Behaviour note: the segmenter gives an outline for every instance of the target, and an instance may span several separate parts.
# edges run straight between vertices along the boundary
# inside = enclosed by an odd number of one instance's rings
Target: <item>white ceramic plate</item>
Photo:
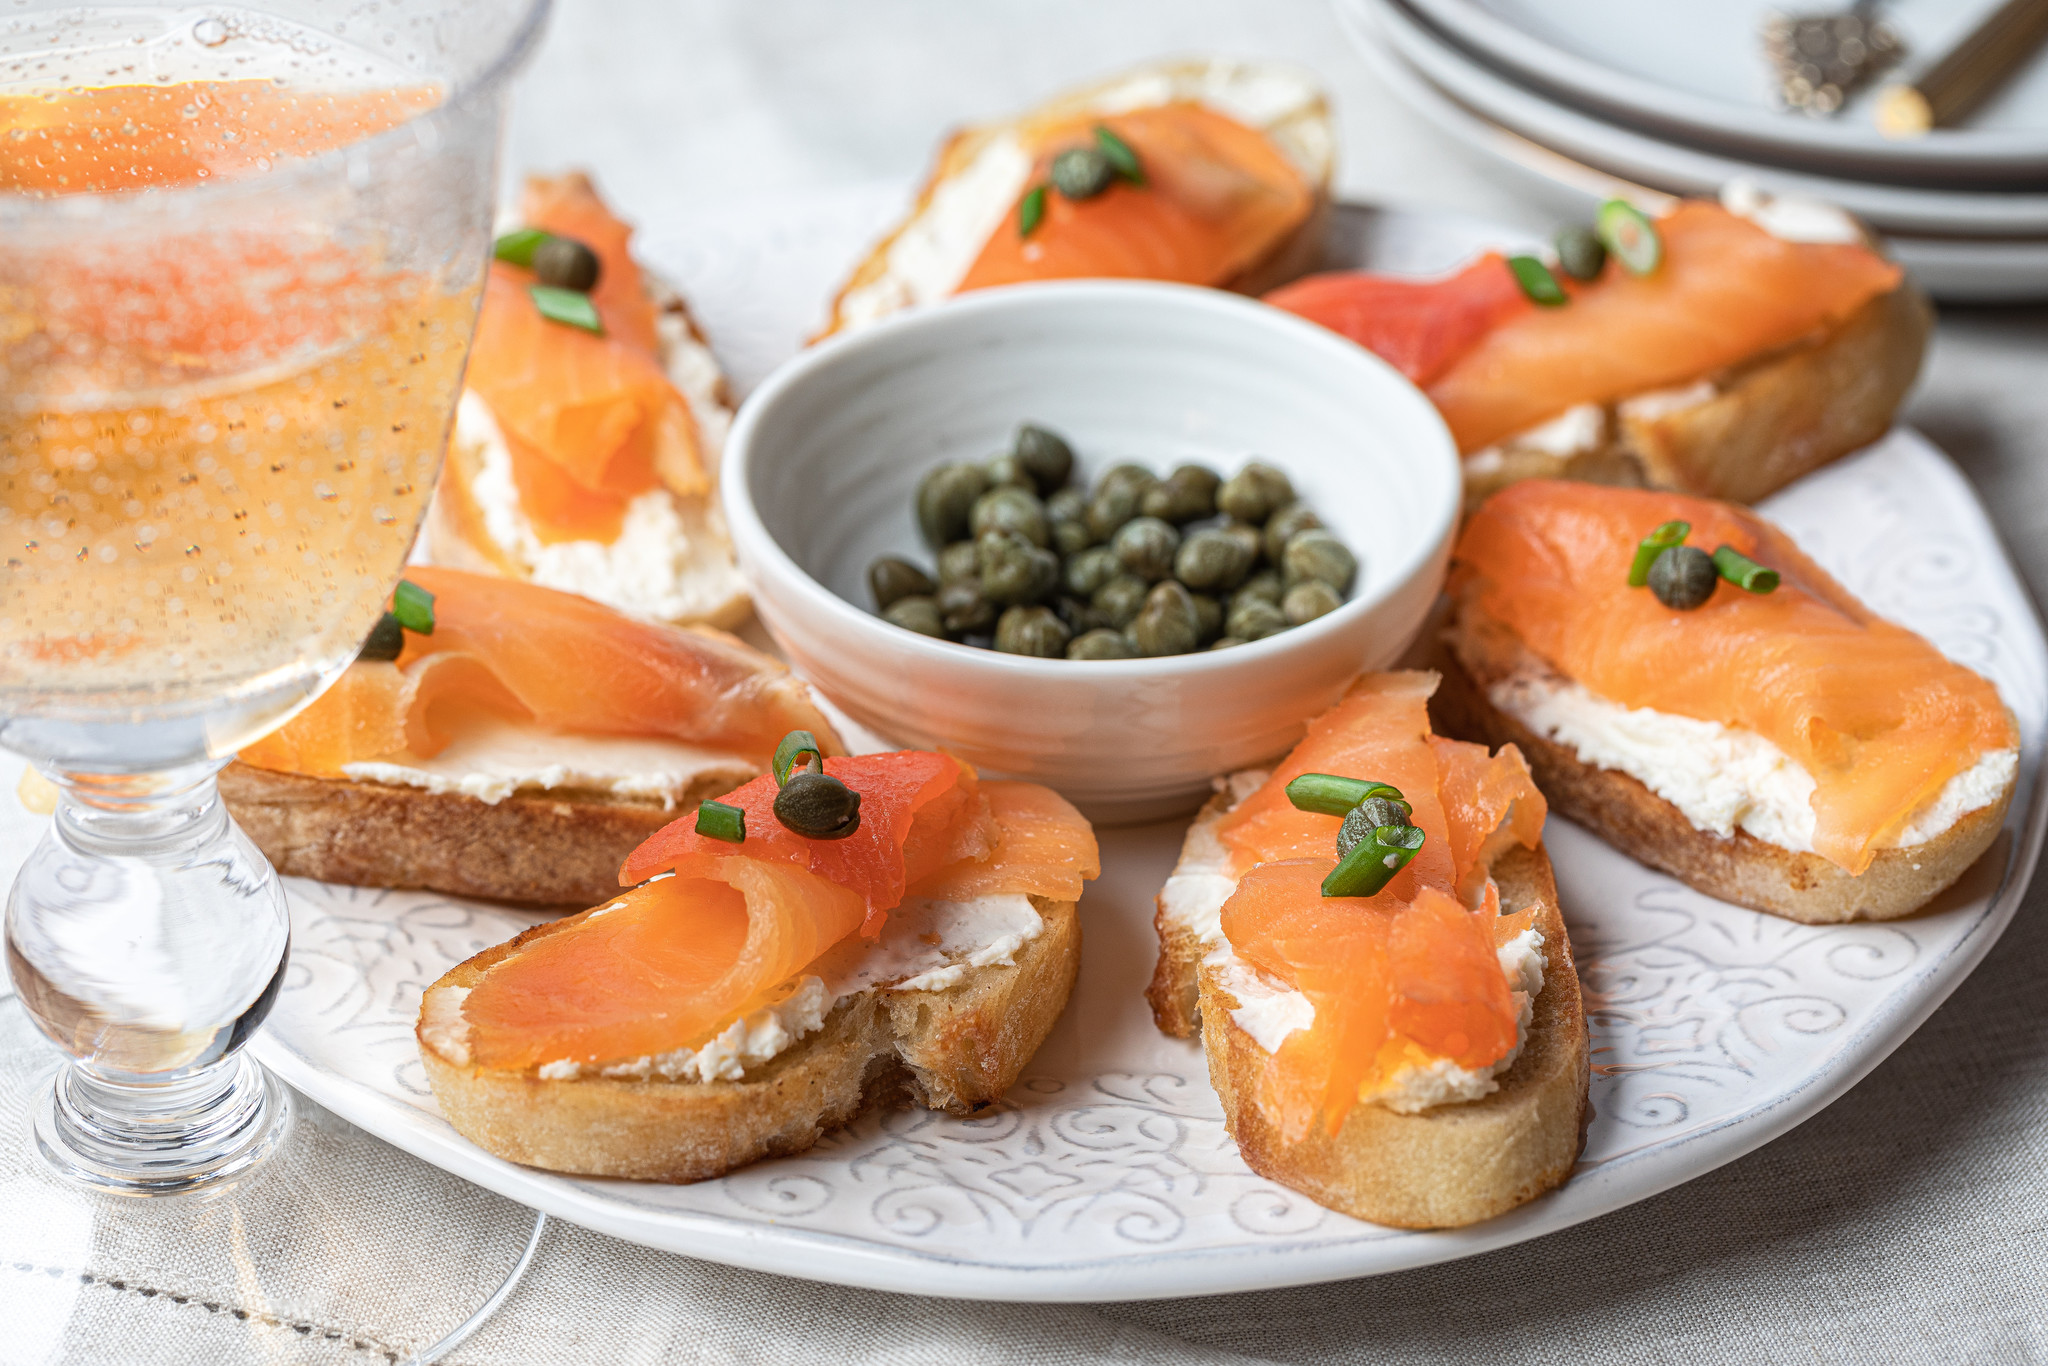
[[[1626,175],[1578,160],[1477,112],[1409,64],[1381,32],[1380,18],[1388,8],[1377,0],[1341,0],[1341,11],[1366,60],[1389,87],[1433,125],[1477,153],[1570,196],[1588,210],[1600,200],[1619,194],[1644,199],[1644,193],[1714,193],[1723,180],[1673,180],[1647,164]],[[1887,249],[1911,271],[1918,283],[1938,299],[1953,302],[2010,303],[2048,298],[2048,237],[1997,237],[1922,235],[1894,230],[1886,234]],[[1744,174],[1781,190],[1812,192],[1799,176],[1770,180],[1751,166],[1728,162],[1713,168],[1718,172]]]
[[[1154,959],[1150,901],[1178,852],[1178,824],[1105,833],[1105,874],[1083,900],[1084,961],[1076,997],[1006,1104],[974,1121],[905,1110],[868,1115],[808,1153],[684,1188],[559,1177],[496,1160],[453,1133],[427,1092],[411,1032],[421,991],[452,964],[532,923],[533,916],[429,894],[377,892],[289,880],[294,940],[287,985],[255,1049],[266,1066],[351,1121],[434,1164],[536,1208],[632,1241],[741,1266],[902,1292],[1013,1300],[1101,1300],[1226,1292],[1380,1273],[1472,1254],[1567,1227],[1697,1176],[1783,1133],[1839,1096],[1909,1034],[1990,949],[2018,903],[2040,843],[2045,808],[2036,793],[2048,696],[2048,661],[2037,619],[1981,508],[1955,468],[1918,435],[1902,431],[1776,496],[1766,509],[1863,599],[1993,678],[2022,721],[2022,793],[1994,850],[1928,913],[1888,925],[1809,928],[1712,901],[1638,865],[1560,819],[1546,831],[1588,998],[1594,1043],[1593,1118],[1582,1163],[1564,1189],[1501,1218],[1463,1231],[1410,1233],[1348,1220],[1248,1171],[1226,1136],[1198,1046],[1160,1036],[1140,995]]]
[[[1712,195],[1733,178],[1748,177],[1770,190],[1823,199],[1839,204],[1889,232],[1994,236],[2048,236],[2048,193],[1937,190],[1899,186],[1807,173],[1724,155],[1652,136],[1551,100],[1477,62],[1437,34],[1401,0],[1338,0],[1339,13],[1364,42],[1374,34],[1438,87],[1479,114],[1555,150],[1665,191]]]
[[[1964,128],[1936,130],[1924,138],[1902,141],[1883,137],[1870,121],[1868,90],[1834,119],[1817,119],[1781,110],[1760,40],[1764,21],[1773,12],[1847,9],[1846,0],[1716,0],[1712,3],[1645,4],[1638,0],[1409,0],[1410,6],[1475,56],[1566,102],[1694,143],[1839,174],[2012,188],[2048,178],[2048,62],[2036,61],[2019,73]],[[1903,37],[1908,51],[1896,74],[1921,72],[2004,0],[1890,0],[1877,13]]]

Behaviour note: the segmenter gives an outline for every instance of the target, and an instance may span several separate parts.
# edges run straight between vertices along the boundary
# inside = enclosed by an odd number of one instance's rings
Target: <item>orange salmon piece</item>
[[[1148,183],[1138,186],[1119,179],[1100,194],[1079,203],[1049,189],[1042,220],[1029,237],[1021,235],[1015,205],[958,285],[959,291],[1037,280],[1101,277],[1156,279],[1220,287],[1260,261],[1308,217],[1315,197],[1299,171],[1267,136],[1199,103],[1179,102],[1102,118],[1079,119],[1050,129],[1037,139],[1038,154],[1030,184],[1046,184],[1052,157],[1069,147],[1094,145],[1093,127],[1104,123],[1136,152]]]
[[[954,861],[910,887],[911,894],[936,900],[967,900],[984,896],[1015,893],[1036,895],[1058,901],[1078,901],[1085,880],[1100,876],[1099,850],[1092,826],[1073,806],[1051,789],[1030,782],[986,781],[979,785],[996,828],[996,838],[988,852]]]
[[[559,177],[529,176],[522,190],[521,211],[525,225],[583,242],[595,252],[603,265],[598,282],[590,295],[604,321],[607,334],[650,356],[659,357],[656,308],[645,287],[642,274],[629,246],[634,229],[611,213],[586,175],[572,172]]]
[[[1902,270],[1861,245],[1787,242],[1710,201],[1686,201],[1656,222],[1663,242],[1663,264],[1647,276],[1635,276],[1611,259],[1599,279],[1574,291],[1568,305],[1521,311],[1490,330],[1426,388],[1464,452],[1470,453],[1539,424],[1580,403],[1608,403],[1650,390],[1687,383],[1793,342],[1849,316],[1868,301],[1898,286]]]
[[[1379,355],[1418,385],[1430,386],[1495,327],[1534,308],[1499,254],[1490,252],[1452,276],[1428,282],[1360,272],[1332,272],[1309,276],[1266,294],[1263,301],[1331,329]]]
[[[826,758],[825,770],[861,795],[859,828],[841,840],[804,838],[784,827],[772,812],[778,788],[773,774],[765,774],[719,800],[744,810],[746,840],[738,846],[696,834],[694,811],[658,831],[629,856],[620,872],[621,884],[633,884],[670,869],[688,877],[690,870],[740,852],[752,861],[793,865],[855,893],[865,906],[864,936],[878,934],[888,911],[900,904],[907,886],[934,873],[952,850],[954,827],[985,820],[975,775],[952,756],[920,751]],[[937,829],[935,834],[921,834],[919,826]],[[909,846],[917,862],[905,857]]]
[[[1748,730],[1775,743],[1814,777],[1815,851],[1854,875],[1868,867],[1879,845],[1983,753],[2017,745],[2015,723],[1989,680],[1945,658],[1922,637],[1877,617],[1803,554],[1782,531],[1745,509],[1703,498],[1533,479],[1510,486],[1487,501],[1467,523],[1454,554],[1453,584],[1559,671],[1609,700]],[[1690,612],[1667,609],[1646,589],[1629,589],[1626,578],[1639,540],[1669,519],[1692,523],[1688,543],[1710,550],[1725,543],[1783,576],[1777,591],[1758,596],[1722,581],[1706,604]]]
[[[1507,743],[1497,754],[1489,753],[1485,746],[1433,736],[1430,741],[1438,772],[1438,796],[1446,815],[1456,892],[1467,906],[1475,905],[1493,857],[1512,843],[1533,848],[1540,840],[1548,808],[1518,747]]]
[[[608,904],[573,917],[489,969],[461,1003],[472,1061],[479,1067],[522,1069],[565,1060],[587,1065],[626,1061],[699,1045],[768,990],[784,982],[858,927],[864,912],[859,895],[790,864],[729,857],[702,860],[688,874],[639,887]]]

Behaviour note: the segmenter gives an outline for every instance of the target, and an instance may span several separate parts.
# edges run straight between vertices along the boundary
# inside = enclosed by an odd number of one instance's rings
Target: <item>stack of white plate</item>
[[[1435,125],[1485,155],[1590,199],[1621,193],[1716,194],[1732,181],[1832,201],[1858,214],[1886,236],[1892,251],[1935,296],[1960,302],[2048,299],[2048,58],[2020,73],[1967,126],[1900,141],[1880,136],[1869,117],[1867,91],[1831,120],[1780,110],[1762,47],[1763,23],[1773,11],[1847,10],[1844,0],[1346,0],[1337,9],[1384,81]],[[1877,13],[1902,35],[1909,51],[1898,71],[1910,78],[1967,33],[2001,0],[1885,0]]]

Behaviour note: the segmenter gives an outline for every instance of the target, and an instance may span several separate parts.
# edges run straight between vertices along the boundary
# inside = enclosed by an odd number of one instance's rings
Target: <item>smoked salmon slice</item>
[[[1054,190],[1043,193],[1044,217],[1028,236],[1020,232],[1019,198],[958,285],[958,291],[1036,280],[1100,277],[1141,278],[1220,286],[1259,262],[1301,225],[1313,210],[1315,195],[1301,173],[1269,137],[1203,105],[1187,101],[1057,124],[1039,135],[1031,186],[1045,185],[1053,156],[1069,147],[1094,145],[1094,127],[1103,123],[1136,152],[1146,180],[1141,186],[1121,179],[1094,197],[1074,202]]]
[[[1308,736],[1259,789],[1223,818],[1216,830],[1239,870],[1236,889],[1221,910],[1222,931],[1237,956],[1306,996],[1315,1009],[1313,1024],[1289,1034],[1265,1066],[1262,1097],[1289,1142],[1300,1140],[1318,1116],[1334,1134],[1352,1105],[1404,1066],[1444,1059],[1468,1071],[1491,1067],[1517,1047],[1518,1015],[1496,950],[1529,926],[1529,913],[1503,918],[1488,868],[1492,856],[1513,842],[1536,848],[1547,808],[1515,746],[1490,755],[1484,747],[1431,736],[1426,706],[1438,680],[1433,673],[1386,673],[1363,677],[1336,707],[1310,723]],[[1336,818],[1294,808],[1283,790],[1293,778],[1314,771],[1390,783],[1400,789],[1425,837],[1423,848],[1380,892],[1368,897],[1325,897],[1320,886],[1335,864]]]
[[[835,732],[802,685],[783,666],[721,632],[644,623],[587,599],[525,582],[418,565],[406,577],[434,595],[435,632],[408,635],[398,662],[359,661],[298,717],[239,755],[252,766],[339,778],[344,765],[405,749],[427,758],[447,744],[446,708],[476,708],[564,733],[662,737],[731,750],[763,761],[792,729],[810,730],[833,752],[839,748]]]
[[[2017,745],[2015,723],[1989,680],[1949,660],[1921,637],[1876,616],[1801,552],[1784,532],[1744,508],[1698,497],[1531,479],[1494,494],[1467,523],[1454,553],[1452,587],[1495,621],[1509,624],[1529,651],[1608,701],[1736,727],[1769,739],[1813,776],[1814,851],[1854,875],[1866,870],[1880,845],[1984,753]],[[1782,576],[1776,591],[1755,595],[1722,581],[1701,608],[1678,612],[1627,581],[1639,541],[1674,519],[1691,523],[1688,543],[1711,551],[1724,543]]]
[[[1609,403],[1658,389],[1687,384],[1793,343],[1844,320],[1872,299],[1894,290],[1903,278],[1900,268],[1859,244],[1788,242],[1713,202],[1687,200],[1656,222],[1663,245],[1662,265],[1641,277],[1611,259],[1596,281],[1569,285],[1570,303],[1556,307],[1513,307],[1499,288],[1502,274],[1483,260],[1451,280],[1391,291],[1385,278],[1359,274],[1312,277],[1268,296],[1269,301],[1338,330],[1397,365],[1424,386],[1465,454],[1479,450],[1585,403]]]
[[[654,835],[628,862],[626,877],[668,873],[513,946],[459,1001],[469,1065],[513,1070],[628,1062],[701,1045],[730,1021],[773,999],[798,973],[859,932],[873,934],[915,881],[918,895],[946,899],[1021,892],[1060,897],[1100,870],[1094,838],[1086,820],[1053,792],[1024,782],[979,784],[973,771],[948,755],[909,751],[826,759],[827,770],[862,793],[860,829],[843,840],[807,840],[782,828],[771,813],[775,778],[767,775],[721,799],[747,811],[746,839],[738,845],[698,837],[685,819]]]
[[[507,443],[523,509],[542,541],[616,539],[631,498],[664,484],[677,494],[702,494],[710,488],[695,423],[687,402],[661,367],[655,309],[629,248],[631,230],[607,210],[585,176],[529,180],[523,203],[526,225],[582,240],[601,260],[600,280],[591,295],[606,330],[600,335],[545,319],[527,292],[534,272],[499,260],[492,263],[465,383],[484,400]]]

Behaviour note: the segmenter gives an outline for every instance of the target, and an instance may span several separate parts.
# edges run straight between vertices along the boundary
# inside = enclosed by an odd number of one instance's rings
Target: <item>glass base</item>
[[[112,1195],[151,1196],[194,1194],[216,1190],[247,1176],[284,1141],[291,1127],[292,1109],[288,1091],[251,1059],[237,1053],[174,1086],[150,1089],[158,1094],[99,1081],[75,1066],[61,1067],[31,1103],[35,1147],[60,1177]]]

